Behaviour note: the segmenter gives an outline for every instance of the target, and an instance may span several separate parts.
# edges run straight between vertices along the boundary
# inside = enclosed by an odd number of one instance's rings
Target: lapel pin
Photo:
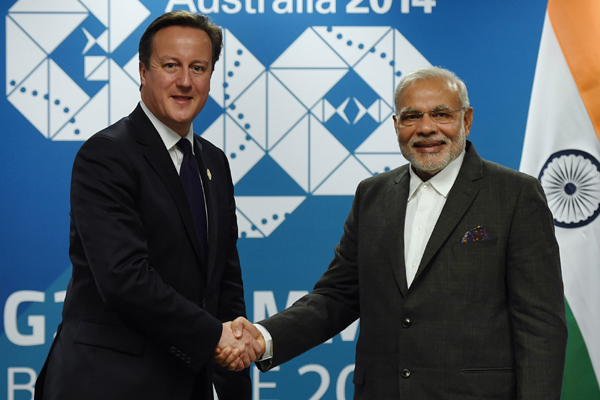
[[[212,181],[212,175],[210,169],[207,169],[207,175],[210,181],[211,179]]]

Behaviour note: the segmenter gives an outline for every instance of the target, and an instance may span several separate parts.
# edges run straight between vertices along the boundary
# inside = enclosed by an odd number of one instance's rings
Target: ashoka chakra
[[[540,172],[539,178],[547,197],[549,206],[553,214],[555,225],[567,228],[573,228],[585,225],[593,221],[600,212],[600,163],[591,155],[585,152],[577,150],[564,150],[551,155]]]

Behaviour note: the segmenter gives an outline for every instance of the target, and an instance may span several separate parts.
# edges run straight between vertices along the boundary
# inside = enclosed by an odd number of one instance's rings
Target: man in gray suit
[[[288,309],[259,323],[268,349],[257,364],[262,371],[283,363],[330,338],[360,317],[361,325],[357,346],[354,376],[355,399],[503,399],[528,399],[551,400],[560,398],[567,334],[558,246],[554,234],[553,220],[540,183],[532,177],[481,159],[472,143],[466,140],[472,126],[473,114],[464,83],[452,72],[439,68],[426,68],[407,75],[396,88],[394,123],[401,151],[411,164],[372,177],[360,183],[332,263],[312,291]],[[253,326],[240,317],[232,326],[233,331]],[[217,359],[224,365],[224,356]]]

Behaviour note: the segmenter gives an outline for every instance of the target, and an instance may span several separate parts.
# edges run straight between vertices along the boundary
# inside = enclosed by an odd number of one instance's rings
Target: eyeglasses
[[[455,110],[448,108],[436,109],[424,112],[414,111],[404,111],[399,114],[396,114],[399,120],[401,128],[402,127],[412,126],[415,125],[421,121],[425,114],[428,114],[433,121],[438,124],[445,124],[450,123],[454,121],[454,115],[456,112],[463,111],[467,109],[467,107],[463,107]]]

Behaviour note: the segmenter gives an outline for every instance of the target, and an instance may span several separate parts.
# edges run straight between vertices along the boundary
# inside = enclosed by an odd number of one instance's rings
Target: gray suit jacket
[[[408,165],[370,178],[360,183],[332,263],[310,293],[288,309],[261,322],[273,336],[274,359],[258,366],[264,370],[285,362],[335,335],[357,318],[361,319],[354,375],[355,399],[503,399],[531,399],[548,400],[560,398],[567,334],[558,245],[555,239],[553,221],[540,183],[534,178],[481,159],[469,141],[464,162],[426,248],[412,287],[407,288],[404,260],[404,225],[409,186]],[[464,234],[480,225],[486,229],[489,240],[461,243]]]

